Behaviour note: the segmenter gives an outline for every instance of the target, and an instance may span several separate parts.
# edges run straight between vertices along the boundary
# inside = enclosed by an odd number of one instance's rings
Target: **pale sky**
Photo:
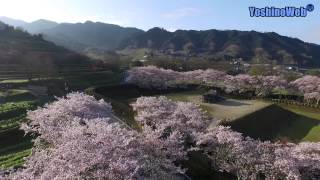
[[[273,31],[291,37],[297,37],[303,40],[320,44],[320,0],[218,0],[117,0],[113,1],[109,0],[0,0],[0,16],[5,16],[30,22],[39,19],[45,19],[60,22],[83,22],[87,20],[96,21],[140,28],[146,30],[156,26],[165,28],[172,31],[178,29],[193,29],[198,30],[213,29],[226,30],[224,29],[247,30],[253,30],[265,32]],[[251,6],[261,7],[270,6],[282,7],[287,6],[305,6],[312,3],[316,9],[305,18],[254,18],[250,17],[248,7]]]

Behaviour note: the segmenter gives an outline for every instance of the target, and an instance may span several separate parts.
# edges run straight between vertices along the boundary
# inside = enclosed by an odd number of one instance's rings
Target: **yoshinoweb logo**
[[[309,12],[315,11],[314,10],[314,5],[312,4],[310,4],[305,7],[283,7],[285,8],[269,7],[259,8],[253,7],[249,7],[250,16],[253,17],[307,17]]]

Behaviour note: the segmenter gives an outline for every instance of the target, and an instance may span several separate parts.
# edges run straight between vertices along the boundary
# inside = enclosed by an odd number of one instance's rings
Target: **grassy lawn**
[[[202,102],[202,95],[207,91],[203,90],[195,90],[197,91],[192,91],[177,93],[170,93],[166,95],[169,99],[171,99],[175,101],[179,101],[192,102],[196,104],[200,105],[201,109],[205,111],[207,115],[216,119],[217,121],[212,122],[212,125],[216,125],[219,121],[232,121],[245,116],[259,110],[271,105],[270,103],[258,100],[243,100],[231,99],[227,99],[224,101],[217,103],[213,103],[211,104]]]
[[[302,131],[299,129],[305,129],[309,127],[311,127],[310,128],[307,134],[300,140],[305,141],[319,142],[320,140],[320,111],[319,109],[315,109],[303,107],[301,107],[293,105],[287,105],[281,104],[280,106],[285,109],[295,113],[303,117],[294,124],[287,131],[287,133],[293,135],[298,133],[296,132]],[[306,119],[311,119],[315,121],[306,121]]]
[[[320,110],[304,107],[292,105],[286,105],[282,104],[278,105],[272,105],[271,103],[259,100],[244,100],[228,99],[222,102],[213,104],[203,103],[200,96],[205,92],[201,90],[196,91],[193,91],[177,93],[172,93],[165,95],[169,98],[176,101],[181,101],[192,102],[200,105],[201,108],[210,116],[223,121],[225,125],[231,126],[233,129],[251,137],[264,140],[281,140],[297,142],[303,141],[320,142]],[[218,122],[213,121],[212,125],[216,125]]]
[[[274,104],[263,109],[259,110],[248,115],[225,124],[231,126],[235,130],[253,138],[264,140],[271,140],[275,141],[279,140],[284,141],[298,142],[305,141],[320,142],[320,123],[320,118],[319,116],[320,112],[316,110],[297,106],[279,105]]]
[[[117,73],[116,73],[109,71],[104,71],[102,72],[84,73],[76,75],[76,74],[69,75],[62,78],[63,81],[68,82],[69,86],[73,89],[77,89],[81,90],[94,86],[105,86],[111,84],[115,84],[120,83],[123,79],[123,75],[121,72]]]
[[[244,100],[228,99],[222,102],[213,104],[203,103],[200,96],[205,92],[201,90],[196,91],[193,91],[177,93],[172,93],[165,95],[169,98],[176,101],[181,101],[192,102],[200,105],[201,108],[210,116],[220,120],[224,120],[224,124],[231,126],[233,129],[251,137],[264,140],[281,140],[297,142],[304,141],[320,142],[320,110],[300,106],[280,104],[281,105],[272,105],[271,103],[259,100]],[[217,125],[216,120],[211,125]]]

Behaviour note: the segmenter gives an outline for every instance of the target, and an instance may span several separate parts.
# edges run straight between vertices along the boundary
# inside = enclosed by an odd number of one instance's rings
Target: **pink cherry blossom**
[[[8,179],[115,179],[183,179],[184,170],[175,164],[176,161],[185,159],[186,152],[180,143],[182,136],[177,132],[172,133],[163,140],[154,134],[140,133],[123,125],[113,118],[112,110],[110,105],[102,100],[98,101],[92,97],[81,93],[71,93],[64,98],[60,98],[55,102],[37,110],[28,113],[28,117],[31,121],[24,126],[25,132],[33,132],[38,134],[32,154],[27,160],[25,166],[21,169],[9,176]]]

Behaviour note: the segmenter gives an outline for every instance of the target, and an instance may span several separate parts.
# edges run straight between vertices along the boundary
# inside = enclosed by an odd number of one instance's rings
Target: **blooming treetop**
[[[72,93],[45,107],[32,112],[28,113],[28,118],[32,121],[23,128],[28,132],[34,132],[38,134],[32,154],[27,160],[24,168],[8,177],[10,179],[109,179],[113,180],[124,179],[182,179],[182,175],[184,171],[174,164],[177,159],[184,158],[185,153],[181,152],[176,142],[175,136],[168,137],[166,142],[152,136],[146,136],[131,129],[128,129],[113,120],[111,114],[112,113],[110,105],[102,100],[97,102],[93,97],[80,93]]]
[[[302,93],[304,94],[304,98],[307,100],[316,100],[316,103],[319,104],[320,100],[320,77],[315,76],[311,76],[307,75],[292,82],[290,84]]]
[[[155,136],[162,137],[167,136],[173,134],[178,135],[183,137],[181,143],[185,143],[185,140],[189,138],[193,140],[201,133],[205,131],[209,124],[209,119],[204,116],[203,113],[198,106],[192,103],[184,102],[174,102],[169,100],[165,97],[161,96],[162,97],[144,97],[138,98],[136,102],[132,105],[134,110],[137,112],[137,116],[135,118],[143,127],[144,130],[148,129],[152,133],[148,132],[147,134],[154,134]]]
[[[142,88],[168,89],[169,88],[182,87],[189,84],[204,84],[220,88],[221,89],[228,93],[241,93],[249,91],[254,91],[258,96],[261,95],[261,96],[268,95],[272,90],[276,89],[287,88],[288,82],[282,78],[278,76],[253,76],[242,74],[234,76],[228,75],[224,72],[211,69],[205,70],[198,70],[186,72],[177,72],[170,70],[161,69],[154,66],[149,66],[147,67],[135,67],[128,71],[129,76],[127,77],[126,82],[129,83],[134,84]]]

